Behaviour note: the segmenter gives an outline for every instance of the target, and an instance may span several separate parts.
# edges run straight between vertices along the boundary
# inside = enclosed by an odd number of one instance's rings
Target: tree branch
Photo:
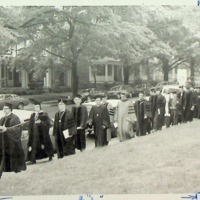
[[[179,58],[179,59],[175,61],[171,64],[169,66],[171,67],[177,63],[178,62],[182,60],[183,60],[183,58]]]
[[[174,66],[169,68],[169,71],[175,68],[181,64],[187,61],[187,59],[183,60],[179,63]]]
[[[61,35],[57,34],[52,30],[50,28],[46,26],[43,27],[45,27],[47,32],[50,36],[60,38],[65,40],[69,40],[69,38],[60,36]]]
[[[53,9],[46,11],[41,14],[39,14],[35,17],[34,17],[27,21],[23,24],[20,26],[18,27],[20,28],[29,27],[33,25],[26,26],[26,25],[40,17],[44,14],[49,14],[47,13],[55,12],[55,10]]]
[[[64,56],[60,55],[57,54],[50,51],[46,49],[42,49],[45,51],[50,54],[60,58],[62,59],[66,59]]]

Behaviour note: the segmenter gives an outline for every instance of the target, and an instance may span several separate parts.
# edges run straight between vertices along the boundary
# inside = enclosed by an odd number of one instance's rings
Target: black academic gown
[[[136,130],[137,136],[141,136],[146,135],[147,132],[150,133],[150,127],[151,111],[151,107],[150,102],[144,99],[145,100],[140,100],[136,101],[134,106],[135,108],[135,112],[137,120],[136,124],[137,132]]]
[[[101,106],[93,106],[91,109],[89,114],[89,118],[88,123],[91,123],[94,127],[95,143],[95,147],[105,146],[108,145],[107,134],[107,130],[105,130],[110,127],[110,122],[109,113],[107,109],[104,105],[99,105]],[[103,129],[102,126],[103,125],[107,128],[105,129]]]
[[[53,147],[49,134],[50,124],[50,120],[47,113],[43,112],[41,112],[37,115],[39,116],[36,116],[36,113],[32,113],[30,118],[29,125],[29,135],[27,148],[28,150],[27,155],[27,159],[25,160],[34,162],[38,159],[41,159],[49,157],[53,157],[54,152],[53,151]],[[35,124],[36,119],[37,120],[40,119],[41,121],[41,123],[39,124]],[[31,150],[28,149],[31,147]]]
[[[166,101],[164,96],[160,95],[158,95],[156,101],[156,109],[154,119],[154,130],[162,130],[162,126],[164,125],[165,113],[165,107]]]
[[[179,92],[177,95],[177,96],[179,100],[178,104],[177,105],[178,118],[178,122],[180,123],[184,122],[184,109],[183,109],[185,102],[185,91],[181,92],[183,93]]]
[[[63,113],[57,112],[55,115],[54,125],[53,134],[55,137],[55,142],[57,151],[57,155],[58,159],[62,158],[69,155],[75,154],[75,149],[74,138],[76,134],[76,126],[72,115],[71,112],[66,109]],[[64,136],[63,131],[68,129],[70,137],[66,138]]]
[[[185,122],[189,121],[189,122],[193,121],[193,111],[191,109],[194,105],[194,101],[192,92],[190,91],[191,92],[186,93],[188,92],[185,93],[184,106],[182,107],[186,108],[184,110],[184,120]]]
[[[21,138],[22,130],[21,126],[15,126],[21,123],[20,122],[19,118],[15,115],[11,113],[9,116],[1,118],[0,123],[1,126],[3,126],[7,127],[7,131],[3,133],[0,133],[0,178],[2,174],[2,172],[14,172],[16,173],[26,169],[25,159],[25,155],[22,147]]]
[[[80,150],[82,151],[83,150],[86,148],[86,143],[85,130],[87,127],[88,114],[86,106],[82,105],[78,107],[74,106],[72,108],[72,113],[75,123],[76,127],[81,127],[81,129],[77,129],[77,134],[75,136],[75,147]]]

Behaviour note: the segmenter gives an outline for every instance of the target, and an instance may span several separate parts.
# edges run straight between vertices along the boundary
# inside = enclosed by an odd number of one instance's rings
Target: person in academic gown
[[[158,86],[156,89],[157,100],[156,101],[156,110],[154,118],[154,131],[161,130],[162,130],[162,127],[164,123],[165,115],[165,105],[166,101],[164,96],[161,94],[161,90]]]
[[[101,104],[101,99],[102,98],[98,97],[95,99],[96,105],[92,107],[89,114],[88,125],[90,127],[94,127],[95,145],[95,147],[100,147],[108,145],[107,134],[107,130],[110,126],[110,122],[109,113],[107,109],[104,105]]]
[[[137,119],[136,126],[137,124],[137,132],[136,130],[137,136],[143,136],[150,132],[150,127],[151,111],[150,104],[144,97],[144,93],[145,92],[141,91],[139,93],[139,100],[136,101],[134,106],[135,110],[135,114]]]
[[[183,109],[185,102],[185,93],[184,89],[182,85],[179,86],[179,91],[177,95],[177,97],[179,100],[177,107],[178,115],[178,122],[180,123],[184,123],[185,119],[184,121],[184,109]]]
[[[22,129],[20,124],[20,120],[16,115],[12,113],[12,104],[6,103],[5,103],[3,107],[3,111],[5,115],[5,116],[0,119],[0,176],[1,178],[3,172],[13,172],[17,173],[26,170],[25,157],[24,151],[23,151],[21,139]]]
[[[37,160],[49,157],[49,161],[51,161],[54,155],[53,146],[50,137],[49,133],[50,125],[50,119],[47,113],[42,111],[41,108],[40,102],[36,101],[37,100],[32,100],[33,105],[34,103],[34,108],[35,112],[31,114],[31,116],[29,122],[29,135],[27,149],[28,147],[27,157],[26,161],[30,161],[26,164],[35,164]]]
[[[171,117],[170,108],[170,104],[172,99],[172,95],[169,90],[170,89],[166,89],[166,93],[164,94],[165,100],[165,115],[164,119],[166,128],[169,128],[171,124]]]
[[[172,126],[177,125],[178,123],[179,117],[178,108],[179,104],[179,100],[177,96],[177,93],[175,92],[173,92],[173,97],[174,98],[170,99],[169,105],[170,111],[170,121]]]
[[[151,130],[153,130],[153,126],[154,128],[153,123],[156,111],[156,107],[157,97],[155,88],[151,88],[150,91],[150,96],[149,100],[151,107]]]
[[[54,123],[53,134],[55,137],[55,141],[57,152],[57,156],[59,160],[65,156],[76,154],[75,153],[75,136],[77,132],[75,123],[72,115],[70,111],[66,109],[67,100],[58,99],[58,107],[59,111],[55,114]]]
[[[183,107],[184,111],[184,121],[186,122],[190,121],[189,122],[193,121],[193,115],[195,104],[192,91],[190,90],[190,86],[188,85],[186,85],[186,89],[184,103]]]
[[[113,124],[114,122],[115,109],[113,107],[107,100],[107,96],[105,95],[103,95],[102,98],[102,103],[107,109],[109,113],[110,119],[110,128],[107,129],[107,134],[111,141],[112,136],[115,137],[117,137],[117,133],[116,129]]]
[[[135,137],[134,128],[134,123],[136,120],[134,108],[134,105],[132,101],[128,100],[128,95],[127,91],[122,91],[120,92],[121,100],[118,104],[116,110],[115,121],[117,124],[117,133],[119,141],[121,142],[128,139]]]
[[[81,151],[85,150],[86,148],[86,139],[85,130],[87,127],[88,114],[86,106],[82,105],[81,104],[81,95],[76,95],[74,98],[75,106],[72,107],[72,112],[73,118],[75,122],[75,124],[77,128],[77,134],[75,136],[75,147]]]
[[[193,114],[193,118],[198,118],[198,94],[196,89],[194,87],[192,90],[192,99],[194,107]]]

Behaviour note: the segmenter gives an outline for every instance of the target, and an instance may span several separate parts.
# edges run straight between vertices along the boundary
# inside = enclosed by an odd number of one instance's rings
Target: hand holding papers
[[[116,129],[118,127],[118,123],[116,122],[113,123],[113,124]]]
[[[65,138],[66,139],[72,136],[70,135],[69,134],[69,130],[67,129],[63,131],[63,134]]]

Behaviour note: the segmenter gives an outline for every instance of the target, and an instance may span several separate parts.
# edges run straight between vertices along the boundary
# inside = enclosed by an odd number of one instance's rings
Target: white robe
[[[117,122],[118,128],[117,126],[117,131],[118,137],[120,141],[132,138],[136,135],[135,134],[133,130],[133,125],[134,121],[136,121],[135,113],[134,108],[133,102],[128,100],[123,100],[125,101],[119,101],[118,105],[116,109],[116,113],[115,118]]]

